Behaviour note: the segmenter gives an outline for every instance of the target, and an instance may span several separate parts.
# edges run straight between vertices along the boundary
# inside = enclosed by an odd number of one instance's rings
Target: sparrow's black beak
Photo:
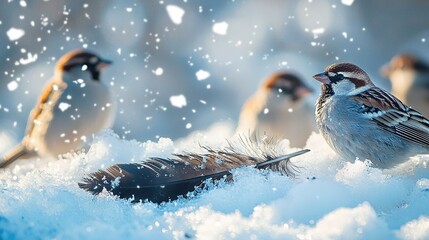
[[[326,84],[330,84],[331,82],[328,75],[328,72],[324,72],[317,74],[313,76],[313,78],[322,83]]]

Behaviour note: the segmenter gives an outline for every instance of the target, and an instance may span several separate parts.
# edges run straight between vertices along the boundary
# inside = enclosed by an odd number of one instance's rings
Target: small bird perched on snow
[[[115,111],[113,97],[106,83],[100,80],[100,74],[103,69],[111,63],[111,61],[103,59],[93,53],[83,50],[76,50],[66,54],[57,62],[53,78],[46,84],[36,105],[29,116],[25,135],[21,143],[5,154],[2,160],[0,160],[0,167],[5,167],[18,159],[23,159],[35,157],[57,157],[58,155],[83,146],[86,139],[103,129],[110,127],[114,119]]]
[[[288,72],[278,72],[269,76],[260,87],[255,94],[248,99],[243,106],[239,118],[238,127],[235,133],[255,136],[256,135],[264,134],[270,137],[276,137],[281,139],[286,138],[290,140],[291,147],[304,147],[307,140],[311,133],[316,130],[314,119],[312,113],[312,109],[305,105],[305,99],[312,91],[300,78],[293,74]]]
[[[383,66],[380,71],[383,75],[389,79],[392,85],[392,94],[402,101],[405,104],[419,110],[424,116],[429,116],[429,65],[421,59],[411,54],[400,54],[394,57],[393,57],[391,61]]]
[[[328,66],[323,73],[312,76],[322,83],[322,92],[318,99],[316,107],[316,121],[321,132],[328,144],[345,160],[353,161],[357,158],[371,160],[374,166],[381,168],[389,168],[406,161],[409,157],[419,154],[429,154],[429,120],[413,109],[405,105],[390,93],[375,86],[365,71],[352,63],[338,63]]]
[[[193,192],[197,189],[204,187],[208,178],[214,181],[225,178],[228,182],[232,180],[232,175],[231,170],[245,166],[253,166],[258,169],[269,169],[280,172],[288,176],[294,176],[294,165],[291,165],[290,159],[310,151],[306,149],[298,151],[290,154],[279,156],[272,147],[275,146],[272,141],[269,145],[256,139],[245,139],[242,145],[246,148],[244,152],[238,150],[231,145],[227,148],[223,150],[215,150],[205,147],[207,153],[201,154],[185,153],[187,154],[174,154],[175,158],[151,158],[141,163],[117,164],[110,167],[106,170],[100,170],[86,177],[79,183],[79,187],[96,195],[104,191],[124,199],[131,199],[132,202],[139,202],[147,200],[156,203],[175,200],[180,196],[187,197],[189,192]]]

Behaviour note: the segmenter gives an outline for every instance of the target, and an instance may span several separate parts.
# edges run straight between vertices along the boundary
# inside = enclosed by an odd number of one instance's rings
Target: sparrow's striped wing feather
[[[53,89],[52,85],[54,84],[52,82],[47,85],[46,85],[43,92],[39,99],[39,100],[36,105],[30,113],[27,123],[26,131],[26,135],[30,134],[32,131],[34,127],[35,121],[40,115],[42,112],[43,108],[43,104],[44,104],[48,101],[49,97],[52,93]]]
[[[421,144],[429,147],[429,122],[419,113],[414,110],[410,109],[408,114],[403,114],[402,118],[396,116],[400,114],[389,112],[375,119],[376,122],[377,120],[384,129],[413,142]],[[389,122],[386,123],[386,119],[394,119]]]
[[[66,83],[62,82],[60,82],[50,81],[44,88],[40,97],[37,103],[31,112],[28,119],[26,129],[26,134],[24,135],[30,135],[33,130],[34,126],[36,123],[35,122],[41,115],[42,114],[46,104],[49,104],[49,107],[52,107],[53,103],[50,103],[50,101],[55,101],[59,99],[63,90],[66,86]]]
[[[205,154],[185,154],[175,155],[177,159],[172,159],[152,158],[145,162],[138,164],[118,164],[111,167],[104,171],[99,171],[94,173],[83,179],[83,182],[79,183],[80,187],[94,194],[98,194],[104,189],[113,194],[125,199],[130,199],[134,202],[148,200],[157,203],[176,199],[180,196],[186,196],[187,193],[195,190],[195,188],[203,186],[207,179],[217,180],[224,177],[228,180],[232,179],[230,170],[243,166],[255,165],[256,168],[269,168],[282,171],[287,175],[292,175],[290,164],[290,158],[308,152],[308,150],[304,150],[275,158],[262,159],[230,151],[218,151],[207,149],[209,152]]]
[[[424,117],[420,113],[405,105],[399,100],[387,92],[377,87],[373,87],[353,97],[363,105],[364,115],[377,123],[381,128],[409,141],[420,144],[429,148],[429,120]]]

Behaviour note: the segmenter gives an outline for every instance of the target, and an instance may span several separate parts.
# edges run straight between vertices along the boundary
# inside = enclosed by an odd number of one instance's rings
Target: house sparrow
[[[305,105],[305,98],[313,92],[303,81],[292,73],[284,72],[277,72],[267,78],[257,92],[246,101],[241,111],[236,132],[238,134],[249,134],[253,136],[260,134],[264,134],[270,137],[283,138],[289,139],[292,147],[304,147],[307,140],[311,133],[316,130],[314,119],[312,115],[312,109]]]
[[[384,65],[380,70],[381,73],[391,81],[392,87],[392,94],[409,106],[419,110],[424,116],[429,116],[429,65],[422,60],[411,54],[399,54],[393,58],[390,62]]]
[[[26,132],[24,137],[20,144],[5,154],[3,158],[0,162],[0,167],[4,167],[10,164],[17,159],[23,159],[35,157],[57,157],[58,155],[83,146],[85,142],[92,134],[96,133],[102,129],[107,128],[113,123],[115,111],[113,96],[108,87],[104,82],[100,80],[100,72],[112,62],[105,60],[90,52],[81,50],[76,50],[66,54],[57,62],[53,78],[47,84],[44,88],[38,102],[30,114],[27,124]]]
[[[323,73],[312,76],[322,83],[322,92],[317,101],[316,110],[316,121],[320,131],[330,146],[345,160],[353,161],[357,158],[371,160],[374,166],[381,168],[389,168],[406,161],[410,156],[429,153],[429,120],[413,109],[405,105],[390,93],[375,86],[365,71],[352,63],[338,63],[328,66]]]

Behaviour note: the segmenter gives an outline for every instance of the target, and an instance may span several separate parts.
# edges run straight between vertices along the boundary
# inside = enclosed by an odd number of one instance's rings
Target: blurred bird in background
[[[381,74],[390,80],[392,87],[391,93],[405,104],[419,111],[425,116],[429,116],[429,64],[423,61],[423,60],[412,54],[404,53],[393,57],[390,62],[384,65],[380,70]]]
[[[18,159],[25,159],[35,157],[56,157],[60,154],[82,147],[88,138],[103,129],[110,127],[114,120],[115,106],[113,96],[106,83],[100,79],[100,72],[112,62],[104,59],[90,52],[80,50],[76,50],[66,54],[57,62],[53,78],[45,86],[37,103],[31,112],[28,119],[26,132],[22,142],[4,155],[0,162],[0,167],[5,167]]]
[[[292,73],[288,72],[278,72],[267,77],[256,93],[247,100],[243,106],[239,118],[236,134],[250,134],[255,136],[263,134],[269,137],[275,137],[281,139],[289,139],[291,147],[304,147],[307,140],[311,133],[316,130],[314,118],[314,111],[311,107],[307,106],[305,100],[313,92],[299,77]]]

